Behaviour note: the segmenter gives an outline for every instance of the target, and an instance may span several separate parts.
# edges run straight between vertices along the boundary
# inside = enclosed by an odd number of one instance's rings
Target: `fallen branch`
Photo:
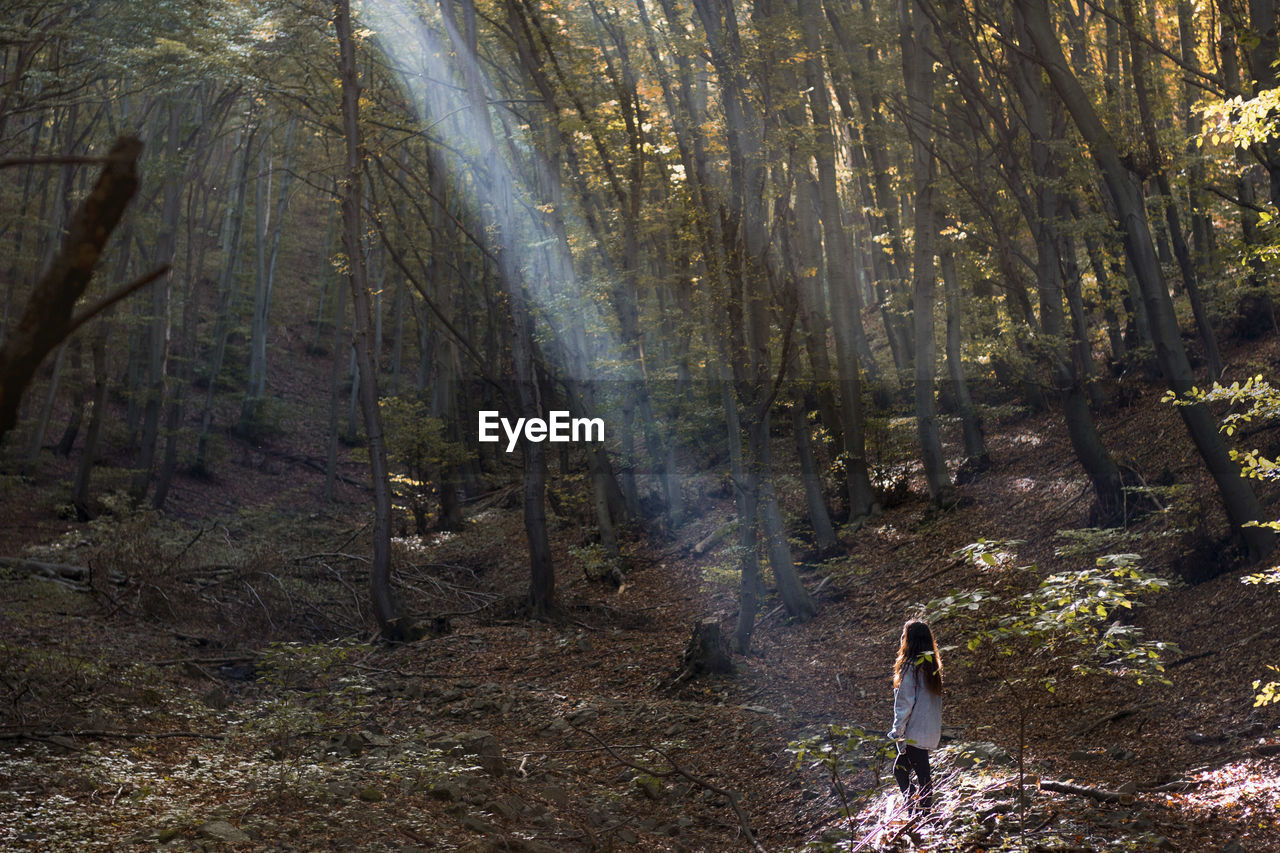
[[[1147,787],[1142,787],[1142,791],[1155,793],[1162,792],[1180,792],[1190,790],[1205,784],[1206,780],[1174,780],[1174,781]]]
[[[1252,644],[1256,640],[1269,635],[1274,631],[1274,626],[1268,626],[1224,648],[1231,650]],[[1224,649],[1214,649],[1184,657],[1170,664],[1165,668],[1170,669],[1201,659],[1219,654]]]
[[[424,678],[445,678],[452,677],[448,674],[442,673],[420,672],[411,673],[393,668],[381,668],[353,662],[344,662],[336,665],[354,668],[366,672],[395,675],[403,679]]]
[[[168,666],[189,664],[194,665],[208,665],[237,663],[247,661],[256,661],[260,654],[253,652],[247,652],[225,656],[202,658],[192,657],[169,659],[147,662],[152,666]]]
[[[1133,794],[1083,786],[1068,783],[1045,780],[1041,780],[1039,786],[1041,790],[1082,796],[1102,802],[1115,802],[1127,805],[1133,801]]]
[[[915,582],[918,584],[924,584],[953,569],[961,565],[965,564],[966,560],[953,560],[947,564],[918,581]]]
[[[225,740],[227,735],[221,734],[186,731],[151,732],[138,732],[98,729],[86,729],[48,732],[33,732],[25,731],[0,733],[0,740],[33,740],[47,742],[54,737],[69,738],[111,738],[132,739],[155,738],[192,738],[218,740]]]
[[[1078,728],[1071,733],[1073,738],[1089,732],[1105,724],[1143,711],[1155,705],[1155,702],[1148,702],[1111,712],[1088,723]]]
[[[772,610],[759,620],[757,627],[763,626],[769,619],[784,609],[785,605],[779,605]],[[817,595],[831,579],[830,575],[824,577],[810,593],[812,595]]]
[[[51,563],[23,558],[5,557],[0,557],[0,567],[30,572],[52,578],[58,578],[83,583],[88,581],[91,572],[87,567],[56,563]]]
[[[710,550],[722,541],[732,530],[735,525],[732,523],[718,527],[698,542],[693,545],[690,551],[694,556],[701,556]]]
[[[1183,657],[1169,664],[1165,669],[1172,669],[1189,663],[1198,660],[1217,654],[1218,650],[1207,651]]]
[[[740,796],[737,792],[720,787],[687,771],[676,762],[662,749],[653,746],[645,747],[657,753],[670,764],[671,770],[661,770],[633,762],[624,758],[611,746],[593,732],[587,729],[575,727],[577,731],[583,732],[594,740],[619,763],[655,778],[670,778],[674,776],[680,776],[718,795],[726,798],[737,817],[741,828],[752,849],[764,853],[764,849],[755,837],[748,820],[739,803]]]

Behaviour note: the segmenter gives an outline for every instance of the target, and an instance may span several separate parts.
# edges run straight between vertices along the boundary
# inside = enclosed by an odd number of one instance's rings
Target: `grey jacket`
[[[895,689],[893,729],[887,734],[890,739],[900,740],[926,750],[937,749],[941,734],[941,713],[942,697],[928,688],[924,675],[915,665],[906,665],[899,687]]]

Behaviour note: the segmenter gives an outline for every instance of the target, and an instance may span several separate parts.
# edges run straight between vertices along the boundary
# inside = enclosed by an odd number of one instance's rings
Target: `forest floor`
[[[528,582],[517,490],[504,487],[470,506],[464,531],[397,539],[397,583],[419,614],[450,612],[450,631],[393,649],[373,643],[364,601],[367,500],[350,484],[336,506],[318,503],[320,476],[293,451],[245,446],[218,481],[182,480],[171,516],[122,512],[83,526],[56,516],[56,489],[7,476],[0,485],[0,554],[93,569],[89,576],[44,575],[25,567],[0,570],[0,850],[717,850],[760,849],[969,850],[1280,851],[1280,706],[1254,707],[1254,684],[1280,656],[1280,590],[1243,584],[1239,566],[1193,586],[1178,582],[1132,615],[1147,638],[1178,644],[1166,657],[1167,686],[1104,675],[1075,675],[1052,657],[1010,661],[984,644],[968,649],[969,622],[937,624],[948,676],[944,712],[947,740],[934,757],[940,796],[929,821],[908,821],[877,747],[891,720],[891,666],[902,621],[932,600],[967,589],[1003,591],[1008,602],[1049,573],[1087,568],[1104,552],[1137,552],[1145,569],[1170,580],[1212,574],[1228,556],[1210,534],[1223,528],[1210,483],[1159,388],[1137,386],[1128,405],[1099,419],[1104,439],[1120,459],[1152,481],[1188,484],[1127,530],[1077,541],[1059,531],[1086,527],[1091,496],[1056,417],[988,414],[992,468],[960,488],[955,508],[932,510],[907,470],[909,493],[863,529],[846,532],[837,556],[801,568],[821,607],[815,620],[792,625],[771,595],[761,612],[750,656],[735,656],[733,676],[703,677],[666,689],[694,623],[714,617],[729,631],[737,612],[732,537],[695,553],[733,518],[723,473],[690,473],[683,486],[694,517],[671,536],[634,537],[627,547],[631,568],[621,588],[585,578],[590,532],[572,482],[558,484],[562,514],[553,516],[561,613],[554,621],[528,622],[514,604]],[[804,511],[798,482],[779,464],[785,514],[799,526]],[[1274,340],[1235,354],[1243,369],[1278,362]],[[978,538],[1007,543],[990,563],[955,555]],[[1030,671],[1060,676],[1055,690],[1005,681]],[[913,426],[906,420],[885,425],[884,440],[910,442]],[[1017,794],[1019,741],[1024,741],[1025,799]],[[65,476],[51,459],[42,482]],[[821,756],[840,756],[836,781]],[[817,737],[798,760],[795,743]]]

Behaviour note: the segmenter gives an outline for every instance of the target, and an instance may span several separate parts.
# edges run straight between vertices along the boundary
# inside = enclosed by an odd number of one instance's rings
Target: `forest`
[[[0,0],[0,786],[0,850],[368,851],[1280,851],[1280,379],[1280,31],[1275,0]],[[909,620],[927,620],[937,643],[909,668],[941,675],[942,718],[930,796],[894,776],[920,748],[891,730]]]

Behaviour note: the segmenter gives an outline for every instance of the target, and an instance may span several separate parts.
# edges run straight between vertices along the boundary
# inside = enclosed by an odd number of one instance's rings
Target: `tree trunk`
[[[730,383],[727,379],[722,382],[722,400],[726,414],[730,461],[738,523],[738,542],[740,581],[738,621],[735,630],[735,647],[740,654],[748,654],[759,602],[760,572],[758,542],[758,476],[754,464],[749,470],[744,466],[741,439],[741,429],[736,402],[733,396]]]
[[[250,336],[250,356],[247,386],[240,417],[240,431],[248,435],[261,426],[263,405],[266,397],[267,345],[276,264],[293,175],[292,163],[293,141],[298,120],[295,115],[288,123],[283,144],[280,185],[274,210],[270,210],[271,179],[276,170],[271,161],[269,132],[259,154],[259,171],[255,181],[255,283]]]
[[[89,510],[89,488],[93,467],[96,462],[102,427],[107,415],[106,411],[108,386],[106,344],[111,329],[110,308],[98,322],[91,347],[94,382],[89,422],[72,490],[72,502],[81,521],[88,521],[92,516]]]
[[[984,470],[989,463],[981,420],[973,404],[963,366],[961,340],[963,312],[960,299],[960,289],[956,274],[954,252],[948,245],[942,253],[940,266],[944,285],[946,304],[946,331],[945,346],[948,370],[956,400],[962,427],[962,433],[967,467],[972,470]]]
[[[245,200],[248,183],[248,165],[251,161],[256,128],[251,126],[241,156],[233,158],[231,174],[229,179],[227,207],[220,242],[222,265],[218,286],[218,305],[213,334],[213,350],[208,369],[207,384],[201,419],[194,470],[207,475],[211,473],[209,463],[209,439],[218,382],[225,356],[238,289],[236,278],[240,260],[240,249],[243,227]],[[240,142],[241,130],[236,131],[232,149],[237,148]]]
[[[1145,213],[1145,205],[1138,183],[1123,165],[1113,139],[1100,120],[1088,96],[1068,66],[1055,33],[1046,0],[1015,0],[1016,8],[1024,16],[1027,39],[1023,46],[1033,51],[1046,68],[1050,81],[1072,115],[1099,168],[1118,215],[1126,246],[1152,326],[1157,356],[1166,381],[1186,403],[1177,407],[1189,433],[1220,491],[1235,536],[1243,541],[1253,562],[1263,559],[1275,548],[1275,535],[1265,528],[1244,526],[1262,518],[1261,507],[1248,482],[1240,476],[1239,466],[1231,459],[1216,422],[1205,405],[1185,399],[1195,380],[1182,345],[1173,307],[1159,265]]]
[[[56,448],[56,453],[64,458],[70,455],[83,422],[84,407],[86,392],[90,384],[83,368],[83,339],[79,335],[71,340],[72,372],[72,380],[75,385],[70,417]]]
[[[164,405],[170,333],[170,301],[173,275],[171,271],[151,288],[151,315],[148,329],[146,385],[139,456],[129,493],[136,504],[145,498],[153,472],[158,447],[161,415]],[[175,95],[169,103],[169,119],[167,132],[166,175],[164,184],[160,228],[156,244],[156,266],[171,265],[177,246],[177,235],[186,170],[181,157],[181,109]]]
[[[374,495],[373,557],[370,574],[370,593],[374,614],[384,639],[395,642],[412,638],[415,633],[411,618],[404,614],[391,586],[391,492],[377,394],[376,370],[371,345],[372,325],[369,291],[364,260],[362,209],[364,152],[359,123],[359,97],[361,88],[356,65],[349,0],[336,0],[334,20],[338,38],[346,173],[342,191],[343,245],[347,255],[354,310],[353,336],[359,371],[363,378],[360,400],[367,435],[371,477]]]
[[[936,226],[934,207],[935,160],[932,149],[933,91],[932,61],[928,58],[933,50],[933,27],[926,15],[914,7],[914,0],[905,0],[899,5],[903,71],[907,91],[908,115],[907,120],[911,141],[915,196],[912,303],[915,359],[915,409],[925,475],[931,501],[941,507],[952,501],[954,490],[946,466],[938,430],[935,394],[936,355],[934,312],[936,285],[933,232]]]
[[[798,395],[791,405],[792,424],[796,443],[801,477],[804,488],[810,523],[813,529],[815,546],[819,554],[826,555],[837,545],[835,533],[823,496],[820,477],[811,446],[811,430],[807,414],[808,405],[803,395]]]
[[[1196,270],[1182,227],[1176,201],[1167,172],[1161,165],[1163,159],[1150,100],[1151,96],[1147,75],[1147,56],[1134,11],[1135,0],[1121,0],[1130,46],[1131,66],[1141,125],[1149,160],[1155,167],[1155,181],[1162,197],[1169,237],[1182,277],[1205,352],[1205,359],[1210,378],[1215,381],[1221,378],[1224,369],[1214,330],[1201,294]]]
[[[337,456],[340,433],[339,425],[342,400],[342,369],[348,359],[349,346],[343,347],[347,299],[338,291],[334,309],[335,315],[332,327],[330,381],[330,405],[326,459],[324,495],[326,502],[331,503],[335,500],[335,488],[337,476]]]

